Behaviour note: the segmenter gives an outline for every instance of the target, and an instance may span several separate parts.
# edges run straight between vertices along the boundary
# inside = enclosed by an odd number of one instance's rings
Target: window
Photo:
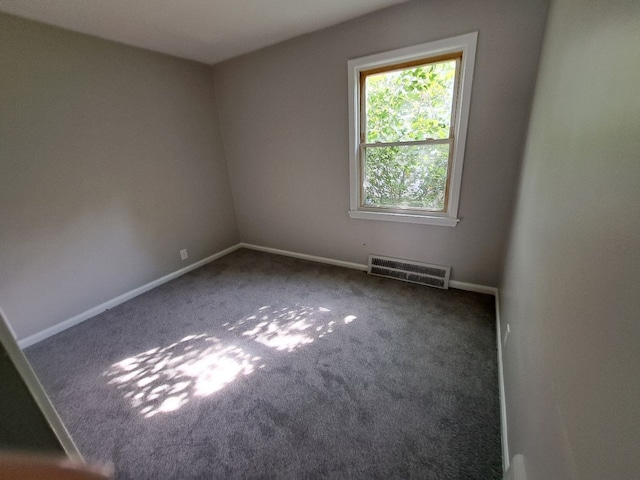
[[[351,194],[349,215],[354,218],[454,226],[459,222],[457,216],[477,33],[472,33],[456,37],[349,61],[350,127],[350,172]]]

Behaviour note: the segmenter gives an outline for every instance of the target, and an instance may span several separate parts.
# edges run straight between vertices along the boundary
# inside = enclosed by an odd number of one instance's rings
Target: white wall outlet
[[[507,342],[509,334],[510,334],[510,327],[508,323],[506,326],[506,331],[503,340],[503,348],[506,347]]]
[[[188,258],[188,254],[187,249],[184,249],[180,250],[180,255],[182,260],[186,260]]]

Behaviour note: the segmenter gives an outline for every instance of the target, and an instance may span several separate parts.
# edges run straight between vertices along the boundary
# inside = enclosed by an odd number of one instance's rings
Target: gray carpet
[[[444,291],[372,276],[361,272],[247,250],[239,250],[27,349],[27,355],[82,452],[89,460],[114,463],[117,479],[304,478],[340,478],[501,479],[500,429],[493,297],[455,290]]]

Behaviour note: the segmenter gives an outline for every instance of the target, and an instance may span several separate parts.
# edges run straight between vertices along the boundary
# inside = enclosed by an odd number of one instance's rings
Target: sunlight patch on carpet
[[[146,417],[151,417],[159,413],[177,410],[189,402],[192,397],[205,397],[217,392],[241,375],[248,375],[264,365],[260,363],[261,358],[247,353],[241,348],[234,345],[226,345],[217,338],[203,334],[186,336],[179,341],[163,348],[154,348],[113,364],[104,375],[110,378],[109,383],[122,390],[125,398],[129,400],[132,407]]]
[[[195,397],[207,397],[221,390],[241,376],[246,376],[265,366],[262,358],[247,352],[249,345],[254,342],[279,352],[293,352],[332,333],[342,324],[349,324],[358,317],[351,315],[343,316],[342,320],[325,307],[294,306],[277,307],[266,305],[257,310],[254,314],[236,321],[222,324],[225,334],[237,337],[233,342],[223,341],[216,337],[203,333],[187,336],[165,347],[156,347],[113,364],[103,375],[109,379],[108,383],[117,387],[135,410],[147,418],[163,413],[177,411]],[[237,346],[244,343],[244,348]]]
[[[294,307],[276,307],[265,305],[254,314],[232,324],[228,323],[224,324],[228,331],[241,331],[241,335],[278,351],[292,352],[329,334],[333,333],[338,323],[330,309],[323,307],[298,306]],[[349,314],[343,320],[346,325],[358,317]]]

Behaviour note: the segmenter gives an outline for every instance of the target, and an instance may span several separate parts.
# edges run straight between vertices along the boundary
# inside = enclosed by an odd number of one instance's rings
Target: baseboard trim
[[[499,308],[499,290],[495,287],[488,286],[452,280],[450,280],[449,287],[457,289],[495,296],[498,363],[501,422],[502,455],[503,459],[503,471],[506,472],[509,467],[509,458],[507,437],[506,408],[504,393],[503,363],[502,358],[501,334]],[[358,270],[367,271],[368,269],[367,265],[343,261],[322,257],[255,245],[253,244],[241,243],[240,247],[280,255],[349,268]]]
[[[507,419],[503,364],[501,328],[499,292],[496,288],[495,300],[497,340],[498,371],[499,379],[499,391],[500,405],[501,427],[502,454],[503,464],[503,472],[507,472],[510,466],[510,461],[508,443],[508,438]]]
[[[123,294],[55,325],[18,341],[19,346],[23,349],[74,326],[105,311],[172,280],[241,248],[245,248],[253,250],[321,263],[363,271],[367,271],[367,265],[285,250],[241,242],[197,262]],[[497,288],[482,285],[452,280],[448,283],[451,288],[497,296]]]
[[[284,250],[244,243],[239,244],[243,248],[290,257],[327,264],[364,271],[367,271],[367,266],[362,264],[338,260],[312,255],[305,254]]]
[[[323,257],[267,247],[241,242],[192,264],[139,287],[37,333],[17,341],[18,346],[23,349],[33,345],[49,337],[61,332],[144,293],[237,250],[243,248],[296,258],[363,271],[367,271],[367,265],[344,261]],[[495,297],[499,386],[500,401],[503,465],[503,471],[507,471],[510,465],[509,458],[507,432],[507,421],[504,382],[499,301],[499,293],[498,288],[452,280],[449,284],[451,288],[492,295]],[[16,338],[10,324],[6,322],[8,334]]]
[[[0,307],[0,342],[9,358],[12,362],[47,422],[57,438],[60,444],[69,457],[82,460],[81,454],[59,416],[55,408],[51,402],[37,376],[17,343],[9,322]]]
[[[280,255],[327,264],[364,271],[368,270],[367,265],[328,258],[285,250],[245,243],[240,243],[240,247],[258,251]],[[451,280],[448,285],[452,288],[495,296],[497,295],[497,289],[494,287],[452,280]]]
[[[140,295],[213,261],[226,255],[240,248],[241,244],[237,244],[230,247],[169,274],[116,297],[88,310],[32,335],[18,341],[18,345],[23,349],[33,345],[47,338],[83,322],[107,310],[115,307],[135,297]]]
[[[497,289],[494,287],[464,282],[454,280],[450,280],[449,285],[452,288],[478,293],[487,294],[491,295],[495,297],[497,294]]]

